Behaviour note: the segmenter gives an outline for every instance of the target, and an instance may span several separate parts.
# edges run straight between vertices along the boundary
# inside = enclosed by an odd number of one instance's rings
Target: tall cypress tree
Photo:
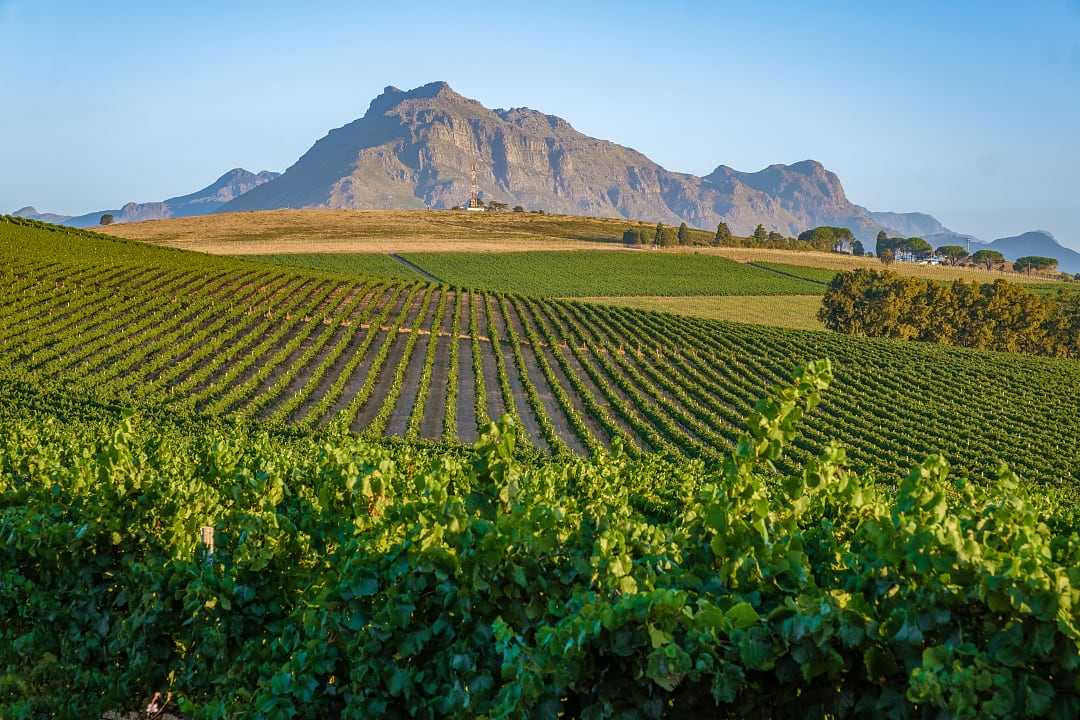
[[[718,224],[714,239],[714,244],[717,246],[726,246],[731,244],[732,236],[729,226],[726,223],[722,222]]]

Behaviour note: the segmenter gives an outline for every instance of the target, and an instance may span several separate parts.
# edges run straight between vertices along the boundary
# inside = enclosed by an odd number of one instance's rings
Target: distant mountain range
[[[849,227],[870,249],[880,229],[892,236],[922,236],[934,245],[963,244],[976,238],[952,231],[926,213],[872,212],[848,200],[838,177],[815,160],[772,165],[758,172],[741,172],[722,165],[704,177],[669,171],[633,149],[584,135],[561,118],[526,108],[490,109],[453,91],[445,82],[435,82],[407,91],[389,86],[373,100],[363,117],[329,132],[282,174],[233,170],[208,187],[193,194],[156,203],[130,203],[120,209],[67,218],[24,208],[16,214],[79,226],[96,225],[104,212],[112,212],[116,223],[219,212],[318,207],[345,208],[450,208],[469,198],[473,174],[482,198],[557,213],[618,217],[711,229],[725,221],[735,234],[749,235],[758,223],[789,236],[822,224]],[[1058,258],[1065,270],[1072,266],[1074,252],[1058,245],[1047,233],[1007,244],[1011,254],[1047,254]],[[1024,250],[1029,239],[1041,252]]]
[[[193,193],[157,202],[136,203],[130,202],[117,209],[96,211],[78,216],[64,216],[51,213],[40,213],[33,207],[26,207],[12,213],[17,216],[77,227],[89,227],[98,225],[103,214],[112,214],[115,222],[121,223],[208,214],[217,210],[230,201],[258,186],[277,178],[281,173],[263,171],[256,174],[244,169],[237,168],[227,172],[210,185]]]

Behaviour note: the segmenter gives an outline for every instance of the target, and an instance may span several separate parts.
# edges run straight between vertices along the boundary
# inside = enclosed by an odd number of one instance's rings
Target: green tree
[[[972,260],[975,264],[985,267],[987,270],[991,270],[996,266],[1003,264],[1005,260],[1004,256],[999,251],[988,249],[980,249],[970,256]]]
[[[758,224],[753,233],[752,238],[755,246],[765,246],[768,239],[768,234],[762,224]]]
[[[842,252],[851,247],[854,240],[854,236],[851,230],[847,228],[832,226],[820,226],[800,233],[797,240],[811,244],[814,249],[829,252]]]
[[[888,238],[887,232],[883,229],[877,233],[875,244],[875,249],[878,254],[886,247],[882,244],[887,242]]]
[[[1058,263],[1057,259],[1041,256],[1025,256],[1017,259],[1014,263],[1014,269],[1018,272],[1023,272],[1027,273],[1034,272],[1048,272],[1056,270]]]
[[[677,235],[674,229],[662,226],[659,227],[657,243],[658,243],[660,247],[667,248],[678,246],[678,240]]]
[[[890,248],[887,248],[878,252],[878,257],[881,263],[887,266],[891,265],[895,260],[895,251]]]
[[[686,245],[690,244],[689,229],[686,223],[682,222],[679,227],[677,232],[678,244],[682,245]]]
[[[524,213],[525,209],[520,205],[515,205],[513,208],[513,212],[518,213]]]
[[[865,248],[860,240],[857,239],[852,242],[852,255],[861,257],[865,255]]]
[[[623,243],[629,245],[636,245],[640,244],[641,238],[641,234],[639,230],[627,228],[624,232],[622,236]]]
[[[111,213],[107,213],[102,215],[100,219],[99,224],[103,226],[110,225],[114,223],[114,217]]]
[[[884,231],[878,233],[875,250],[879,256],[886,251],[892,251],[895,257],[895,252],[900,249],[904,241],[904,238],[890,238],[884,236]]]
[[[661,246],[664,234],[664,228],[663,224],[658,222],[655,229],[655,233],[653,239],[653,246]]]
[[[714,237],[714,245],[719,246],[729,246],[732,242],[732,234],[729,227],[726,223],[722,222],[717,225],[716,233]]]
[[[946,245],[938,248],[934,251],[935,255],[944,259],[949,264],[957,264],[964,260],[969,255],[967,250],[963,247],[958,245]]]
[[[928,257],[932,254],[933,250],[932,246],[922,238],[916,237],[911,237],[903,241],[899,247],[904,250],[911,253],[917,257]]]

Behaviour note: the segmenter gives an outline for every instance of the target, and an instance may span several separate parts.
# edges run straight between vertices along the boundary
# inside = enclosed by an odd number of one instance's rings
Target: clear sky
[[[874,210],[929,211],[952,229],[990,239],[1032,229],[1050,229],[1064,244],[1080,247],[1080,0],[1037,0],[1033,2],[880,2],[612,3],[220,2],[155,3],[110,1],[0,0],[0,212],[34,204],[39,210],[78,213],[183,194],[204,186],[230,167],[283,170],[329,129],[358,117],[386,84],[408,89],[438,79],[491,107],[527,106],[564,117],[581,131],[639,149],[669,169],[704,175],[722,163],[745,171],[814,157],[839,174],[851,199]]]

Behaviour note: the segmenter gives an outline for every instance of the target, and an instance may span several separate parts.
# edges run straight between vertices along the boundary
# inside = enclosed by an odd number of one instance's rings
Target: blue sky
[[[1065,244],[1080,246],[1080,0],[1043,0],[1031,3],[962,2],[678,3],[605,2],[532,4],[185,2],[163,9],[150,3],[0,0],[0,212],[32,204],[40,210],[75,213],[182,194],[207,184],[229,167],[283,170],[329,129],[358,117],[386,84],[408,88],[439,79],[490,107],[527,106],[563,116],[583,132],[634,147],[670,169],[704,175],[722,163],[744,171],[814,157],[839,174],[851,199],[874,210],[930,211],[951,228],[988,239],[1038,228],[1050,230]]]

